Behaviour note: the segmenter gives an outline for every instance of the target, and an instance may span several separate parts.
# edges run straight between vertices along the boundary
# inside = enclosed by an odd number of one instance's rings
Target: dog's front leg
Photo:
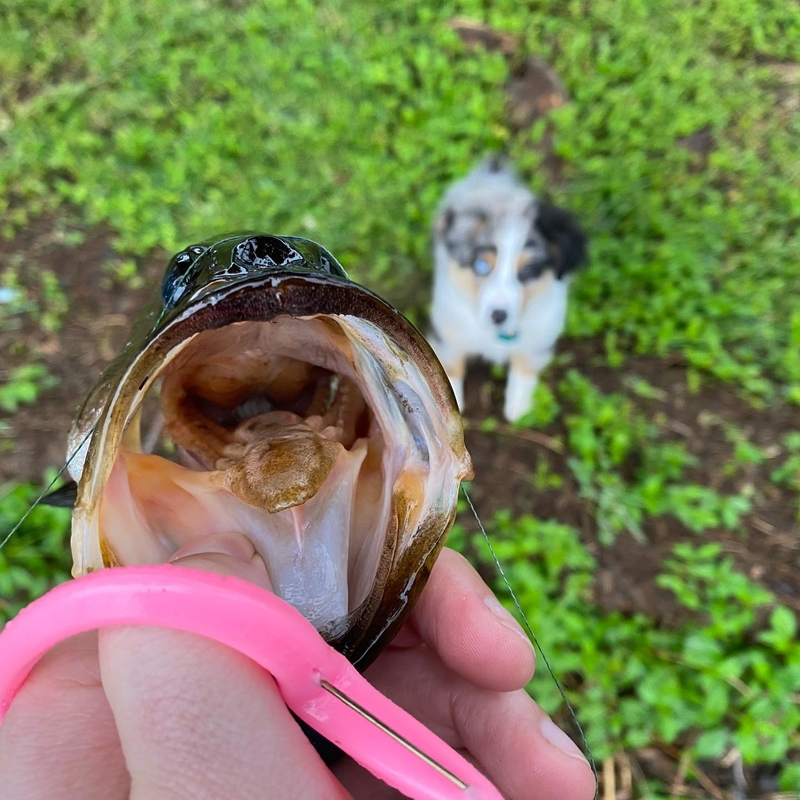
[[[533,409],[533,395],[537,385],[539,373],[549,362],[553,354],[551,350],[546,352],[533,354],[527,353],[518,353],[513,355],[510,360],[508,379],[505,391],[504,416],[510,422],[515,422]]]
[[[459,410],[463,413],[464,407],[464,386],[465,364],[465,358],[458,362],[451,362],[443,365],[450,381]]]
[[[431,332],[428,337],[429,342],[443,367],[448,377],[452,387],[459,410],[463,412],[464,408],[464,381],[466,369],[466,355],[460,351],[458,347],[454,346],[452,340],[443,340],[435,332]]]

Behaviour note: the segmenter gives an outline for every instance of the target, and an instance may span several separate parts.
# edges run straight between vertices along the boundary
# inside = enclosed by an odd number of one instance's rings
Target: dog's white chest
[[[554,280],[540,293],[531,299],[521,310],[517,335],[512,339],[500,337],[495,326],[480,313],[480,309],[461,294],[448,280],[439,280],[437,275],[431,317],[440,338],[456,347],[465,355],[478,356],[498,364],[507,363],[515,352],[526,352],[535,353],[551,350],[562,331],[566,320],[568,289],[567,282]]]

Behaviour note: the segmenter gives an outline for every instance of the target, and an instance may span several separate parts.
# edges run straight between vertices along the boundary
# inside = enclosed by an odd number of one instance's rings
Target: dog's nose
[[[492,321],[497,325],[500,325],[506,321],[508,317],[507,311],[500,309],[496,309],[492,311],[491,316]]]

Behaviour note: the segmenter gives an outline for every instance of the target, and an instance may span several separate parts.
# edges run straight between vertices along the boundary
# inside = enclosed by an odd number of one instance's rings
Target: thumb
[[[238,577],[270,591],[272,587],[264,560],[257,552],[249,539],[240,533],[229,532],[207,536],[192,542],[179,549],[170,559],[170,563],[182,566]]]

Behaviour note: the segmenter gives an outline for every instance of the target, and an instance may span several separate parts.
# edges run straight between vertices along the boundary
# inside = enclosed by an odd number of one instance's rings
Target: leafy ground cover
[[[628,0],[461,3],[224,2],[87,4],[76,0],[11,1],[3,5],[0,96],[0,353],[1,531],[10,527],[60,461],[71,414],[104,364],[113,356],[169,252],[221,230],[252,228],[307,235],[327,244],[356,278],[387,295],[419,322],[425,317],[430,219],[444,187],[489,148],[511,152],[534,187],[576,210],[592,236],[592,265],[575,283],[568,336],[544,379],[533,416],[515,429],[498,421],[499,377],[483,367],[470,375],[466,421],[477,473],[471,491],[509,576],[601,762],[605,797],[795,797],[800,790],[800,652],[796,630],[800,596],[800,273],[798,262],[800,103],[800,10],[779,0],[693,4]],[[68,573],[65,514],[40,508],[0,554],[0,613],[5,617]],[[497,573],[470,515],[463,514],[452,538],[493,582]],[[542,668],[531,689],[547,709],[567,719]],[[565,93],[546,95],[532,55],[552,66]]]

